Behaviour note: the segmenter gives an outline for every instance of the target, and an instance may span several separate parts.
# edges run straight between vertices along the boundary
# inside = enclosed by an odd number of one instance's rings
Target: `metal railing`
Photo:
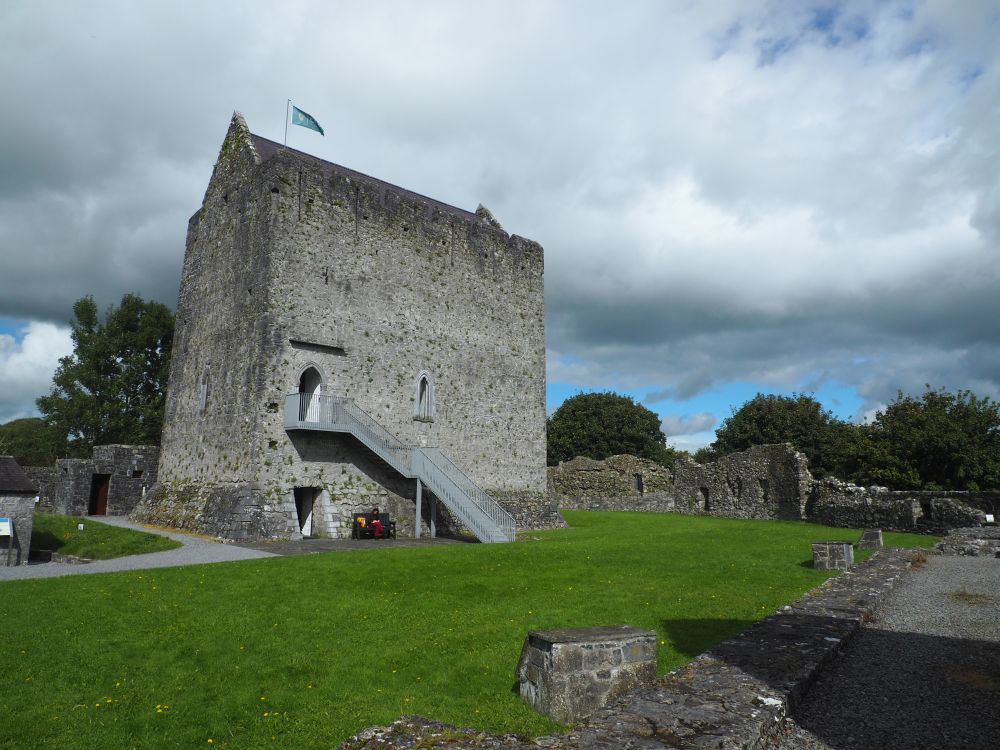
[[[451,508],[445,497],[454,497],[461,508],[460,518],[481,540],[495,542],[514,541],[516,526],[513,516],[477,485],[445,454],[439,448],[414,448],[415,464],[424,483]]]
[[[293,393],[286,397],[284,413],[285,428],[343,432],[351,434],[403,476],[421,480],[461,521],[481,542],[502,542],[515,540],[516,527],[513,517],[482,489],[439,449],[407,446],[349,398],[305,393]]]

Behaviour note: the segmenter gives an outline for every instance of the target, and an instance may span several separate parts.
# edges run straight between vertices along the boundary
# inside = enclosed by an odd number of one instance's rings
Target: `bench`
[[[353,519],[351,537],[353,539],[365,539],[376,538],[372,526],[373,515],[370,511],[366,513],[355,513]],[[379,518],[384,532],[380,538],[396,538],[396,522],[390,519],[388,514],[380,513]]]

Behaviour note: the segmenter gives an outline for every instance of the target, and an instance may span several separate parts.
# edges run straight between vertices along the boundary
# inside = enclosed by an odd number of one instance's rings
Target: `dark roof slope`
[[[30,481],[14,458],[10,456],[0,456],[0,493],[33,494],[38,490],[35,484]]]
[[[323,169],[325,173],[342,175],[354,180],[366,183],[378,189],[386,189],[412,200],[426,204],[468,220],[484,223],[482,218],[475,213],[453,206],[350,169],[324,160],[301,151],[287,147],[255,134],[251,134],[252,143],[263,163],[274,156],[280,151],[285,151],[298,157],[311,161]]]

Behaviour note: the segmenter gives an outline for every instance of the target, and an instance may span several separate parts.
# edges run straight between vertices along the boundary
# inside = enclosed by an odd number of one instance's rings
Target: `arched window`
[[[433,381],[428,373],[424,372],[418,376],[416,383],[414,420],[433,422],[434,416],[434,388]]]
[[[298,390],[300,394],[300,421],[306,421],[315,422],[319,421],[322,377],[318,370],[311,366],[305,369],[300,376]]]

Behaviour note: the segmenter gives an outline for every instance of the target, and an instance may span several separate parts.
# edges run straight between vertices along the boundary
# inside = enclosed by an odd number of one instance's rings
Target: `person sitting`
[[[378,506],[374,506],[371,515],[371,520],[370,527],[373,533],[373,538],[381,538],[383,535],[383,525],[380,519],[380,512]]]

